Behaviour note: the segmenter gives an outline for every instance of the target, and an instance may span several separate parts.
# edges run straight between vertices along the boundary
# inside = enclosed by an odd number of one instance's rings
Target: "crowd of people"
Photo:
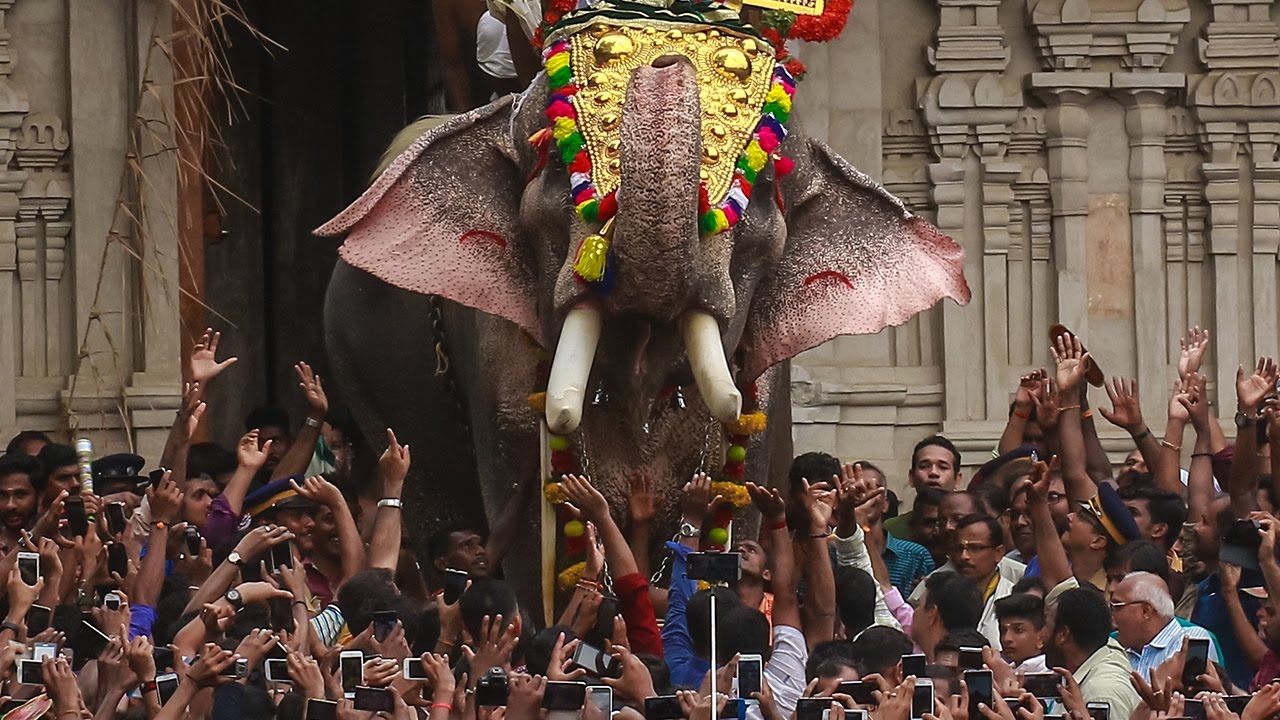
[[[511,533],[453,526],[432,535],[424,558],[404,547],[401,495],[412,457],[390,429],[373,478],[353,478],[352,441],[330,422],[323,383],[304,362],[295,367],[309,413],[296,428],[279,408],[254,411],[235,450],[193,440],[205,409],[204,390],[235,358],[217,360],[219,335],[206,332],[188,360],[183,402],[160,458],[110,454],[84,466],[76,448],[32,431],[15,436],[0,461],[0,716],[12,718],[345,720],[378,716],[398,720],[681,719],[824,720],[1169,720],[1267,720],[1280,713],[1280,568],[1275,545],[1280,522],[1269,458],[1280,455],[1278,365],[1266,357],[1218,392],[1225,409],[1212,408],[1201,369],[1209,334],[1195,328],[1186,336],[1160,439],[1143,418],[1136,383],[1119,377],[1106,384],[1079,339],[1064,331],[1053,340],[1054,367],[1021,377],[998,448],[968,479],[956,445],[940,435],[922,439],[913,451],[907,483],[915,496],[899,499],[876,466],[809,452],[793,459],[788,477],[747,488],[761,528],[757,538],[739,536],[726,554],[701,551],[719,500],[704,473],[683,485],[679,530],[669,541],[650,538],[659,499],[641,491],[617,514],[587,476],[565,475],[559,484],[585,528],[588,563],[554,625],[542,627],[501,574]],[[1135,444],[1117,475],[1098,441],[1099,418],[1127,431]],[[1093,409],[1086,390],[1090,383],[1104,385],[1109,403]],[[1234,396],[1234,445],[1218,422]],[[381,497],[363,498],[358,486],[371,482]]]

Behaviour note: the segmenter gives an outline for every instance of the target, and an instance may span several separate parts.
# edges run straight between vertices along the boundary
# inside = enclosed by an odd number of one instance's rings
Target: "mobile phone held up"
[[[342,688],[346,699],[355,699],[355,689],[363,684],[364,680],[363,672],[364,656],[362,651],[344,651],[340,654],[339,667]]]
[[[963,673],[963,678],[968,690],[969,703],[968,708],[971,718],[985,717],[978,705],[984,705],[988,708],[995,708],[994,700],[993,675],[990,670],[968,670]]]
[[[911,711],[911,717],[915,720],[922,720],[925,713],[935,713],[933,680],[926,678],[917,678],[912,700]]]
[[[445,569],[443,573],[443,602],[447,605],[453,605],[458,601],[466,587],[468,579],[468,574],[460,570],[452,569]]]
[[[732,583],[738,581],[741,576],[741,558],[740,553],[732,552],[695,552],[688,554],[686,562],[687,571],[686,576],[692,580],[698,580],[713,583]]]
[[[40,561],[40,557],[38,553],[30,552],[19,552],[17,556],[17,565],[22,581],[28,585],[35,585],[41,577]]]
[[[1207,670],[1209,650],[1209,641],[1205,639],[1189,639],[1184,642],[1188,646],[1187,655],[1181,678],[1182,686],[1186,688],[1194,688],[1200,686],[1199,676],[1206,674]]]
[[[740,655],[737,663],[738,697],[746,699],[754,699],[755,695],[761,692],[762,685],[763,662],[760,655]]]

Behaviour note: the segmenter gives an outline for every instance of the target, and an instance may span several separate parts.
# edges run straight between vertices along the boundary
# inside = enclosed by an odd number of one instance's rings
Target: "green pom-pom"
[[[563,86],[572,80],[572,67],[566,66],[548,75],[548,82],[551,88],[555,89]]]
[[[566,522],[563,529],[564,536],[567,538],[577,538],[582,536],[585,531],[585,525],[579,520],[571,520]]]
[[[710,529],[707,535],[707,538],[710,543],[714,545],[724,546],[728,542],[729,536],[727,529],[719,527]]]
[[[599,204],[598,200],[593,199],[584,204],[581,209],[581,216],[585,222],[594,224],[598,222],[598,218]]]
[[[731,445],[727,451],[727,460],[734,462],[744,462],[748,454],[746,448],[740,445]]]
[[[736,168],[744,171],[749,169],[749,165],[748,160],[745,154],[739,156],[735,164]]]
[[[708,211],[699,218],[699,226],[701,233],[708,234],[715,232],[716,226],[714,212]]]
[[[566,451],[570,449],[570,441],[567,437],[556,435],[551,435],[548,442],[549,448],[553,451]]]
[[[743,170],[743,178],[749,183],[754,184],[756,180],[758,172],[755,170],[748,167]]]
[[[563,139],[559,145],[561,158],[565,165],[569,165],[583,146],[585,141],[580,132],[575,131]]]

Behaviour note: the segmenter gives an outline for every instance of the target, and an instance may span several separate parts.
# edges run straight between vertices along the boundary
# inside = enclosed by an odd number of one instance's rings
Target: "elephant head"
[[[582,282],[574,267],[581,242],[601,228],[579,216],[571,199],[578,179],[557,151],[529,142],[549,124],[544,116],[553,84],[543,72],[526,92],[457,117],[421,134],[411,127],[370,189],[317,233],[347,236],[340,253],[344,261],[402,289],[442,297],[513,322],[554,356],[548,388],[547,419],[552,430],[565,433],[593,418],[583,418],[584,395],[593,382],[607,388],[612,408],[626,410],[612,428],[637,436],[664,387],[695,383],[709,414],[726,421],[738,416],[738,389],[775,365],[838,335],[868,333],[901,323],[947,296],[966,303],[970,294],[962,274],[962,250],[824,144],[793,130],[773,153],[794,166],[782,177],[776,160],[755,174],[749,198],[731,229],[708,233],[698,220],[707,200],[699,195],[708,162],[705,94],[706,79],[695,62],[680,54],[663,54],[631,69],[615,99],[621,105],[615,143],[601,142],[596,164],[615,163],[617,195],[609,248],[610,288]]]

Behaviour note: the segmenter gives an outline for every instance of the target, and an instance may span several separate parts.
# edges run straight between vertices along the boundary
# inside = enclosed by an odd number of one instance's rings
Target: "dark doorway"
[[[257,28],[283,48],[264,43],[239,28],[233,31],[228,57],[236,81],[244,89],[224,115],[219,118],[223,147],[210,150],[220,188],[212,189],[221,204],[221,233],[207,241],[204,250],[206,316],[210,325],[223,332],[223,353],[241,358],[210,390],[209,438],[231,448],[244,430],[243,419],[256,405],[277,404],[289,409],[296,424],[305,408],[292,365],[303,359],[327,376],[322,327],[323,296],[335,261],[338,241],[314,237],[310,232],[354,200],[367,184],[380,155],[395,133],[420,115],[443,112],[443,91],[436,69],[430,4],[425,0],[382,0],[367,3],[296,0],[243,0],[244,12]],[[334,392],[330,391],[331,417],[341,415]]]

